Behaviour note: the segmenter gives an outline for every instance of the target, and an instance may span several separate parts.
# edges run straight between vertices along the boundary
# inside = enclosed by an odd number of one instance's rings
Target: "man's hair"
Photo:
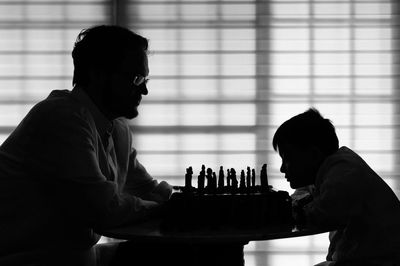
[[[293,117],[282,124],[277,130],[273,138],[273,147],[276,152],[282,144],[287,143],[299,148],[305,147],[309,147],[313,145],[320,149],[321,152],[326,156],[330,155],[337,151],[339,147],[339,142],[332,122],[328,119],[323,118],[317,109],[311,108],[305,112]]]
[[[94,69],[105,71],[105,73],[112,73],[115,69],[122,61],[127,51],[131,51],[141,56],[141,53],[146,54],[148,47],[148,40],[145,38],[123,27],[112,25],[101,25],[86,29],[85,29],[80,32],[77,38],[72,52],[73,62],[74,64],[73,85],[79,85],[86,86],[89,82],[89,70]]]

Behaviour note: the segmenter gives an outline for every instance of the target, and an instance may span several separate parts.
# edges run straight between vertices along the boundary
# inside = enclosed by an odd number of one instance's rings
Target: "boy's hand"
[[[305,226],[306,222],[306,219],[304,210],[304,206],[311,202],[313,199],[313,197],[309,194],[303,197],[296,200],[293,200],[292,205],[292,214],[295,221],[295,224],[300,227]]]

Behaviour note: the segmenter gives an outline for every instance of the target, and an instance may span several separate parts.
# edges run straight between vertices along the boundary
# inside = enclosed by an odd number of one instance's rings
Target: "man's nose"
[[[140,89],[142,90],[140,91],[142,95],[147,95],[148,94],[148,90],[146,84],[143,84]]]

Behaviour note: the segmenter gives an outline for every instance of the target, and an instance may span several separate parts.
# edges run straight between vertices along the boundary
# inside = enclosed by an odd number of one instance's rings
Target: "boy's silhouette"
[[[281,171],[293,189],[298,189],[314,186],[311,202],[305,201],[297,206],[297,217],[305,219],[305,223],[311,226],[337,229],[330,232],[330,244],[327,261],[320,265],[400,265],[400,202],[389,186],[374,172],[360,156],[347,147],[340,147],[334,128],[329,119],[324,119],[316,109],[310,109],[286,121],[278,128],[273,138],[273,147],[278,152],[282,159]]]

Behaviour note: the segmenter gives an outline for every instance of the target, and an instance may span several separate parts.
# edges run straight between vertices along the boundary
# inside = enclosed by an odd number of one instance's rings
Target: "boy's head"
[[[297,188],[308,185],[314,184],[316,175],[320,165],[328,156],[336,152],[339,147],[338,139],[334,127],[329,119],[324,119],[316,109],[310,109],[305,112],[293,117],[282,124],[277,130],[273,138],[273,147],[275,151],[278,151],[282,159],[281,172],[285,174],[285,178],[289,181],[292,188]]]

